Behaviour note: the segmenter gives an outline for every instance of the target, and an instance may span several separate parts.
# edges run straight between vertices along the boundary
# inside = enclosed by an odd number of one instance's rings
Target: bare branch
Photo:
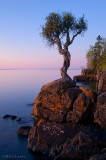
[[[79,31],[74,35],[73,36],[71,40],[68,44],[68,46],[72,44],[76,36],[81,33],[81,30]]]

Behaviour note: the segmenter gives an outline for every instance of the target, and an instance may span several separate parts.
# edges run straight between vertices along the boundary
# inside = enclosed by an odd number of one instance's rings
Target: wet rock
[[[33,103],[29,103],[31,104],[27,104],[27,106],[33,106],[35,104]]]
[[[33,123],[34,118],[32,117],[33,118],[25,117],[18,117],[16,120],[17,123],[27,125],[32,125]]]
[[[6,118],[11,118],[11,120],[13,120],[17,118],[17,116],[13,115],[11,115],[7,114],[3,116],[4,120]]]
[[[10,115],[8,114],[4,115],[2,118],[6,119],[4,118],[10,118]]]
[[[9,117],[13,120],[17,118],[17,116],[13,115],[12,115]]]
[[[106,129],[106,93],[103,93],[99,95],[97,99],[97,106],[96,111],[94,115],[94,119],[95,123],[98,123],[102,128]]]
[[[17,122],[21,122],[22,120],[22,118],[20,117],[16,119]]]
[[[23,136],[28,136],[29,132],[31,128],[31,126],[22,126],[18,129],[17,134]]]

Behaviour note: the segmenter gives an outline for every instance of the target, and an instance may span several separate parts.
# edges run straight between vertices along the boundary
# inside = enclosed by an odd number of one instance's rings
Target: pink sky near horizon
[[[9,54],[8,56],[5,54],[0,57],[0,69],[60,69],[62,67],[63,63],[63,57],[61,54],[60,56],[57,50],[55,54],[50,53],[52,54],[45,54],[44,56],[44,52],[42,56],[42,54],[36,55],[37,54],[30,56],[30,54],[18,56],[18,54],[14,54],[14,55]],[[86,66],[86,62],[84,57],[80,53],[79,58],[73,55],[71,55],[71,59],[70,70],[71,68],[74,69],[80,69],[82,65],[84,67]]]
[[[96,0],[96,2],[91,0],[87,1],[83,0],[82,1],[76,0],[67,0],[62,2],[62,0],[52,0],[54,1],[46,0],[41,0],[37,1],[33,0],[31,2],[28,0],[8,0],[10,1],[4,0],[0,0],[0,24],[1,22],[0,29],[0,69],[60,69],[63,64],[63,57],[57,52],[56,46],[53,48],[48,48],[40,34],[41,32],[41,27],[45,22],[45,18],[49,13],[54,12],[67,12],[71,11],[75,16],[77,18],[81,17],[84,13],[85,18],[88,22],[88,29],[83,36],[78,35],[75,39],[73,43],[69,48],[69,51],[71,55],[71,62],[70,69],[81,69],[81,67],[86,67],[86,54],[89,49],[89,46],[95,44],[96,38],[100,34],[104,39],[106,35],[106,24],[104,20],[104,15],[106,15],[106,10],[105,8],[106,4],[106,0]],[[72,39],[72,34],[71,37]]]

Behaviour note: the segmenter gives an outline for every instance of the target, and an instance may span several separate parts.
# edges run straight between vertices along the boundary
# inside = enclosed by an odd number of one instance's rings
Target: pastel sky
[[[77,18],[81,17],[84,13],[85,18],[88,22],[88,29],[85,33],[83,37],[77,36],[74,42],[69,48],[71,55],[71,64],[70,68],[74,69],[81,68],[81,66],[86,67],[86,53],[88,50],[90,45],[94,45],[97,36],[100,35],[106,39],[106,0],[0,0],[0,69],[56,69],[61,67],[63,62],[63,57],[57,52],[56,46],[53,48],[48,48],[45,42],[41,36],[41,27],[45,22],[45,18],[49,13],[54,12],[58,12],[71,11],[75,16]]]

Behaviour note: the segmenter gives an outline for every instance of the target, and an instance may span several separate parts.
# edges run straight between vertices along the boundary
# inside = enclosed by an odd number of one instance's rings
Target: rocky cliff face
[[[85,158],[89,159],[92,155],[101,153],[101,150],[106,147],[106,143],[105,130],[104,131],[105,125],[105,117],[104,113],[101,121],[101,118],[103,110],[106,106],[104,106],[104,101],[103,103],[98,100],[96,107],[96,101],[97,95],[93,91],[84,89],[85,88],[80,88],[76,86],[74,81],[69,78],[63,78],[58,80],[57,80],[47,84],[42,87],[40,92],[35,100],[32,113],[35,117],[33,126],[30,131],[28,138],[28,148],[35,152],[40,152],[45,154],[55,159],[80,159],[84,160]],[[98,123],[100,126],[96,125],[95,126],[94,122]],[[99,110],[99,116],[96,115]],[[98,109],[100,105],[101,111]],[[98,99],[100,99],[100,95],[99,97]],[[102,127],[103,129],[99,128]]]

